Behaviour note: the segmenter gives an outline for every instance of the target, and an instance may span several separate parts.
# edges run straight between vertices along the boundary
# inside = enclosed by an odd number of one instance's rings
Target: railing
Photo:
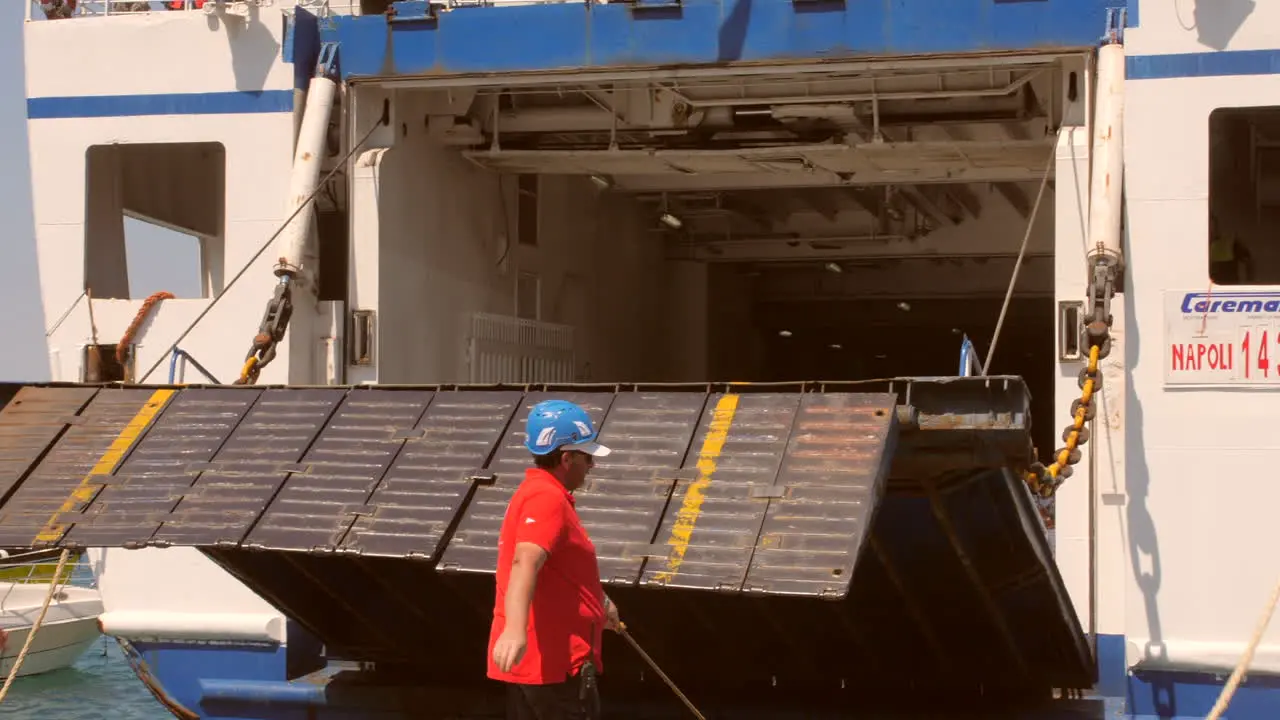
[[[469,346],[469,381],[473,383],[546,383],[571,382],[575,381],[574,336],[573,327],[506,316],[479,313],[472,316],[471,334]]]
[[[294,7],[303,7],[316,15],[360,15],[360,0],[29,0],[27,7],[27,20],[62,19],[134,14],[152,12],[191,11],[214,12],[221,8],[230,14],[246,15],[250,5],[266,6],[273,5],[290,10]]]
[[[0,560],[0,583],[23,585],[32,584],[49,584],[54,581],[61,550],[37,550],[10,556]],[[58,584],[66,584],[81,587],[96,587],[96,577],[86,555],[82,552],[73,552],[57,581]],[[23,557],[32,557],[25,561]]]

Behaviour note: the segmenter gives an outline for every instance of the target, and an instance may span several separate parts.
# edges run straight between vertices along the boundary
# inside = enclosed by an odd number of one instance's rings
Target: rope
[[[155,305],[164,300],[175,299],[174,295],[167,291],[159,291],[148,296],[144,301],[116,347],[116,360],[122,367],[126,361],[127,351],[141,325],[145,320]]]
[[[1024,235],[993,335],[991,345],[981,371],[982,376],[987,376],[991,365],[997,344],[1016,284],[1027,247],[1029,242],[1048,181],[1056,160],[1056,143],[1044,171],[1039,189]]]
[[[1218,720],[1226,710],[1236,690],[1242,681],[1280,600],[1280,581],[1273,590],[1267,606],[1241,658],[1205,720]]]
[[[4,701],[33,643],[34,639],[46,616],[49,605],[60,587],[59,579],[70,555],[70,549],[63,549],[47,594],[40,612],[35,622],[29,631],[22,649],[16,658],[3,686],[0,690],[0,704]]]
[[[668,677],[651,657],[645,652],[634,638],[628,633],[625,624],[619,623],[618,633],[622,636],[650,667],[667,685],[672,691],[684,704],[691,713],[699,720],[707,719],[679,689],[672,680]]]
[[[224,287],[205,307],[169,347],[142,376],[138,383],[143,383],[195,328],[199,323],[229,291],[267,249],[271,247],[276,239],[303,210],[311,208],[311,201],[325,188],[327,183],[338,171],[343,169],[347,161],[367,143],[377,129],[385,124],[389,124],[389,107],[384,104],[384,113],[358,142],[351,148],[317,184],[314,190],[299,205]]]

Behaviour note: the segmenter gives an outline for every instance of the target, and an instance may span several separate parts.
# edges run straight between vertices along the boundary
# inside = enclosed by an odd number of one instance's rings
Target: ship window
[[[537,247],[538,243],[539,177],[535,175],[518,175],[517,220],[518,244]]]
[[[86,152],[86,177],[84,263],[85,286],[96,299],[142,299],[156,291],[167,291],[179,298],[211,297],[223,289],[225,166],[225,150],[220,143],[97,144]]]
[[[1280,284],[1280,244],[1274,240],[1276,228],[1280,226],[1280,107],[1220,108],[1209,116],[1209,214],[1207,247],[1209,276],[1212,283],[1220,285],[1239,285]]]

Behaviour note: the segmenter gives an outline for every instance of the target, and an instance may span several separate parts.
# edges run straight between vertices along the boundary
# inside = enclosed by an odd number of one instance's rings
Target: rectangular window
[[[222,290],[224,248],[225,148],[219,143],[143,143],[94,145],[86,151],[86,199],[84,281],[94,298],[141,299],[157,291],[169,291],[179,298],[212,297]]]
[[[1280,107],[1221,108],[1210,114],[1209,121],[1209,234],[1207,245],[1209,278],[1216,285],[1280,284],[1280,244],[1275,237],[1280,224]]]

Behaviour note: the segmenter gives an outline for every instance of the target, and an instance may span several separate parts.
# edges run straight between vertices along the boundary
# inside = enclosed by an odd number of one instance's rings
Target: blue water
[[[173,716],[155,700],[147,689],[136,677],[115,641],[110,638],[99,640],[70,668],[16,680],[0,707],[0,715],[7,720],[100,720],[171,720]]]

